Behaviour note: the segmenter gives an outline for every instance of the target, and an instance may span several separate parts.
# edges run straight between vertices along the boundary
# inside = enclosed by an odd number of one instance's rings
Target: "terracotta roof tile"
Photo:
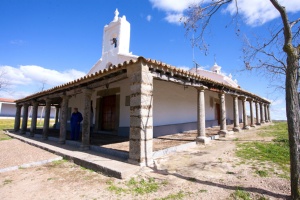
[[[103,70],[100,70],[94,73],[63,84],[44,91],[39,92],[18,100],[16,102],[26,101],[31,99],[40,97],[44,95],[50,94],[61,91],[77,84],[82,84],[109,74],[122,69],[126,69],[128,65],[139,62],[144,62],[147,64],[157,65],[156,66],[152,66],[153,68],[177,75],[183,76],[196,79],[203,82],[209,83],[227,88],[235,91],[240,92],[253,98],[256,98],[270,103],[269,101],[249,92],[242,89],[233,87],[202,76],[198,74],[172,66],[163,62],[151,59],[147,59],[143,57],[138,57],[137,60],[126,61],[117,65],[110,66],[110,67]]]
[[[4,102],[13,103],[16,101],[14,99],[6,98],[0,98],[0,102]]]

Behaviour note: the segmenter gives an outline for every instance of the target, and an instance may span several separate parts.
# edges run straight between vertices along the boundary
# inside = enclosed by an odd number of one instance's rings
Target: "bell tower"
[[[125,61],[134,60],[138,58],[138,56],[134,55],[129,51],[130,41],[130,23],[127,21],[125,16],[119,17],[119,13],[117,8],[114,13],[115,15],[113,19],[109,24],[104,26],[103,34],[102,47],[102,55],[101,57],[90,70],[87,74],[91,74],[109,67],[112,65],[116,65]]]
[[[130,34],[130,23],[127,21],[125,16],[121,17],[118,17],[119,13],[117,9],[116,9],[114,13],[115,15],[113,21],[110,22],[109,25],[105,25],[104,30],[103,37],[102,58],[105,54],[112,53],[113,55],[120,54],[129,54]]]

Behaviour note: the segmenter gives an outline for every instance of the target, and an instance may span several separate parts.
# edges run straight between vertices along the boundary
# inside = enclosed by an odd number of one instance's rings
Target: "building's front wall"
[[[12,103],[0,102],[0,116],[7,117],[13,117],[15,114],[16,106],[15,108],[15,103]]]
[[[153,84],[153,115],[154,137],[167,134],[171,134],[191,130],[195,130],[197,127],[197,89],[191,86],[185,86],[171,82],[163,81],[154,79]],[[130,106],[128,103],[128,99],[131,93],[130,88],[130,80],[127,78],[120,81],[112,83],[106,86],[102,86],[94,89],[91,99],[93,106],[93,126],[95,127],[94,131],[99,134],[104,133],[100,128],[101,118],[100,120],[99,100],[105,96],[114,94],[119,96],[117,109],[118,114],[117,127],[113,134],[117,134],[121,136],[129,136],[130,118]],[[219,126],[219,121],[218,120],[220,113],[218,113],[219,105],[219,94],[205,89],[205,107],[206,127]],[[69,100],[69,116],[70,116],[73,108],[78,107],[81,113],[83,110],[84,102],[83,93],[80,93],[73,96]],[[233,121],[233,99],[231,95],[225,94],[227,124],[231,124]],[[242,116],[242,102],[239,100],[239,117],[241,122]]]

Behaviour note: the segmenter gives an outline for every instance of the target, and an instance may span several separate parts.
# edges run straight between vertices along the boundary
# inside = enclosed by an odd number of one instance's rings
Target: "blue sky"
[[[47,89],[85,75],[101,56],[103,26],[113,20],[115,8],[119,8],[120,16],[125,15],[131,26],[131,36],[130,49],[133,54],[162,61],[175,66],[189,68],[193,66],[193,52],[189,37],[185,35],[185,30],[182,24],[178,23],[178,18],[184,15],[190,2],[196,2],[200,0],[188,0],[184,1],[168,0],[113,0],[107,1],[89,0],[0,0],[0,69],[5,71],[4,77],[10,82],[9,91],[0,91],[0,97],[20,98],[39,91],[43,88]],[[240,72],[243,68],[242,53],[242,37],[237,37],[233,27],[224,28],[230,21],[230,6],[214,18],[207,38],[210,45],[209,53],[206,57],[198,48],[194,49],[195,61],[208,70],[214,63],[215,58],[224,73],[231,73],[238,82],[242,88],[273,101],[271,112],[273,119],[285,119],[284,91],[274,91],[274,88],[269,88],[270,81],[256,72]],[[256,33],[264,34],[270,23],[279,22],[277,13],[267,0],[240,0],[240,12],[245,23],[240,27],[249,35]],[[285,3],[293,18],[299,17],[300,5],[299,0],[281,0]]]

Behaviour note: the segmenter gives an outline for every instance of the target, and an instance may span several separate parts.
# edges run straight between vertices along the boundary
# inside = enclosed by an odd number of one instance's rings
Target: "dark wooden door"
[[[102,122],[101,124],[102,130],[110,131],[115,129],[116,117],[116,95],[110,95],[112,96],[107,96],[103,97],[102,102]]]
[[[215,105],[216,111],[216,118],[218,121],[218,125],[220,125],[220,117],[221,119],[220,112],[220,104],[216,103]]]

